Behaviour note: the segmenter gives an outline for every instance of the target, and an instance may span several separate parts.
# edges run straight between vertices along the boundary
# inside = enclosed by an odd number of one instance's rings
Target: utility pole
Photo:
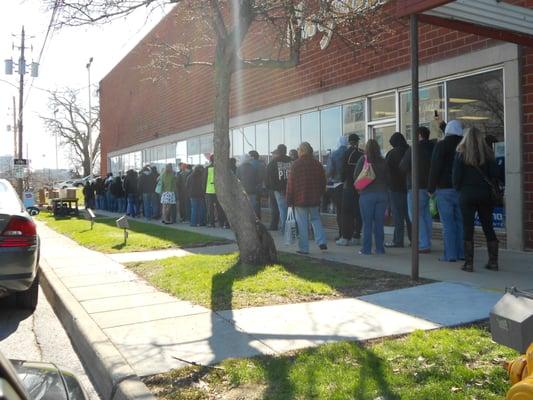
[[[13,151],[13,159],[17,158],[17,134],[18,128],[17,130],[16,110],[16,100],[14,95],[12,99],[13,101],[13,146],[14,144]]]
[[[21,50],[18,67],[20,76],[19,87],[19,109],[18,132],[18,158],[21,159],[23,158],[23,118],[24,96],[24,77],[26,68],[25,51],[25,33],[24,26],[22,26],[20,52]],[[23,178],[17,178],[17,187],[19,195],[22,200],[23,196]]]

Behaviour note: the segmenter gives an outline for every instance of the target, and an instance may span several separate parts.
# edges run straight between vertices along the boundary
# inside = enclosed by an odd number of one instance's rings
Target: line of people
[[[298,253],[309,254],[309,233],[312,227],[315,243],[322,250],[327,250],[327,240],[320,216],[320,207],[328,186],[332,190],[337,212],[338,236],[335,243],[339,246],[361,245],[359,255],[384,254],[387,247],[404,247],[405,232],[410,242],[413,198],[411,175],[411,149],[402,133],[396,131],[390,139],[391,149],[384,158],[377,140],[367,140],[364,150],[359,148],[359,135],[340,136],[336,150],[331,153],[326,170],[314,156],[314,151],[310,143],[304,142],[288,156],[285,144],[279,144],[272,154],[272,159],[266,166],[254,149],[244,156],[239,166],[233,159],[232,170],[240,180],[258,218],[261,219],[261,198],[267,192],[271,211],[270,229],[284,234],[288,208],[293,207],[298,230]],[[429,203],[435,200],[443,230],[444,253],[439,260],[449,262],[464,260],[463,270],[471,272],[473,268],[474,238],[474,217],[478,214],[488,245],[489,261],[485,267],[492,270],[498,270],[498,241],[492,225],[492,212],[496,202],[497,181],[498,173],[493,152],[482,133],[473,127],[464,130],[460,121],[454,120],[444,126],[444,137],[441,141],[429,140],[430,132],[426,127],[418,127],[419,151],[418,163],[419,179],[419,253],[431,253],[433,221]],[[145,166],[140,173],[130,170],[122,177],[98,178],[94,184],[88,184],[84,189],[86,204],[91,205],[93,198],[95,208],[126,213],[135,218],[142,214],[147,219],[162,217],[164,223],[187,221],[193,226],[201,226],[229,228],[226,216],[216,197],[214,159],[212,155],[208,166],[197,165],[193,168],[185,163],[180,163],[178,173],[174,172],[172,164],[167,164],[160,176],[155,167]],[[394,233],[391,242],[385,242],[384,229],[386,214],[390,208],[394,225]],[[362,175],[368,180],[368,184],[355,189]]]

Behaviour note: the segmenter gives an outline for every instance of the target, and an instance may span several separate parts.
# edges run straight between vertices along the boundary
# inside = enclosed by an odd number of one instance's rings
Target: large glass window
[[[343,106],[343,134],[347,136],[353,134],[357,134],[360,139],[360,145],[364,144],[366,140],[366,129],[365,106],[366,101],[363,100],[348,104]]]
[[[376,120],[385,119],[391,119],[396,117],[396,110],[395,93],[390,94],[376,97],[370,99],[370,105],[371,119],[372,121]]]
[[[200,163],[205,163],[209,162],[209,157],[210,159],[211,154],[213,154],[213,134],[207,134],[209,135],[204,135],[200,137],[200,148],[201,158]]]
[[[170,143],[165,146],[166,152],[166,162],[169,163],[175,163],[176,153],[176,147],[175,143]]]
[[[302,142],[309,142],[313,148],[315,157],[318,158],[320,146],[320,121],[319,111],[302,114],[301,122]]]
[[[425,126],[430,129],[430,139],[437,139],[441,137],[443,133],[439,126],[444,116],[444,88],[443,84],[436,85],[420,88],[419,93],[419,116],[420,126]],[[412,102],[411,91],[406,91],[401,93],[400,98],[400,132],[404,134],[408,140],[412,140]]]
[[[244,151],[243,138],[243,133],[242,128],[237,128],[239,129],[233,129],[233,155],[234,157],[238,157],[242,155]]]
[[[283,126],[283,120],[279,119],[280,120],[269,121],[269,140],[271,149],[274,150],[280,144],[284,143]]]
[[[321,110],[320,122],[321,130],[321,148],[322,160],[324,164],[327,164],[330,155],[337,147],[338,141],[342,134],[342,111],[340,106]]]
[[[188,163],[187,156],[187,141],[178,141],[176,145],[176,161],[177,163],[182,162]]]
[[[189,164],[196,165],[201,163],[200,154],[200,142],[198,137],[194,138],[191,138],[187,140],[187,152],[188,158],[187,156],[188,162]]]
[[[503,79],[502,70],[498,70],[454,80],[447,82],[448,120],[456,119],[461,120],[466,127],[474,126],[481,130],[484,134],[493,136],[496,142],[504,142],[504,113],[503,90]]]
[[[243,134],[244,144],[243,151],[246,155],[249,151],[255,150],[256,145],[255,134],[255,125],[254,125],[243,128]]]
[[[284,122],[285,142],[288,150],[297,149],[301,142],[300,121],[300,115],[295,115],[284,118]]]
[[[373,138],[377,141],[381,149],[383,155],[385,156],[388,151],[392,149],[392,147],[389,142],[391,137],[394,133],[396,129],[395,125],[382,125],[378,126],[372,126],[372,134]]]
[[[264,123],[256,125],[256,150],[260,155],[262,159],[267,160],[272,150],[269,145],[268,128],[268,123]]]

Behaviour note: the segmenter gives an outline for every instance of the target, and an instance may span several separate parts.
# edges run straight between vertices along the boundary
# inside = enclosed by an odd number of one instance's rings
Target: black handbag
[[[491,199],[495,205],[503,205],[505,200],[504,194],[504,190],[496,179],[493,183],[478,166],[475,166],[476,169],[485,182],[489,185],[491,191],[490,196],[491,194]]]

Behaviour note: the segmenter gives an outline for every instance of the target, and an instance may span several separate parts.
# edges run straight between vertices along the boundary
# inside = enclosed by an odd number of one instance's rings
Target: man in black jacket
[[[390,182],[390,195],[392,214],[394,222],[394,232],[392,242],[385,243],[385,247],[404,247],[404,220],[407,227],[408,238],[411,240],[411,222],[408,215],[407,202],[407,197],[406,178],[404,173],[400,168],[400,163],[404,155],[409,147],[404,136],[400,132],[396,132],[391,137],[389,142],[393,148],[386,154],[386,162],[389,170]]]
[[[144,219],[149,220],[153,217],[154,213],[153,204],[153,199],[155,192],[155,180],[156,178],[153,173],[149,165],[146,165],[142,170],[139,175],[138,184],[138,191],[142,198],[143,210]]]
[[[461,122],[457,120],[448,121],[445,131],[445,138],[436,144],[433,152],[429,177],[428,187],[428,191],[430,195],[436,194],[440,220],[443,226],[444,248],[444,255],[440,261],[446,261],[453,262],[464,259],[463,233],[462,218],[459,202],[459,193],[453,188],[452,179],[452,170],[457,146],[462,139],[463,133],[463,128]]]
[[[429,253],[431,250],[432,224],[432,218],[429,207],[428,184],[429,172],[431,164],[431,159],[435,143],[433,140],[429,140],[430,134],[430,130],[426,127],[420,126],[417,131],[419,138],[418,171],[419,195],[419,253]],[[412,171],[411,154],[411,147],[405,153],[403,158],[400,164],[400,168],[405,175],[406,179],[408,194],[407,196],[409,217],[412,221],[412,206],[413,200],[411,172]]]
[[[267,167],[266,180],[266,188],[273,191],[278,205],[281,232],[283,235],[285,228],[285,224],[287,217],[287,208],[288,210],[287,202],[285,195],[287,188],[288,177],[292,162],[291,158],[287,156],[287,147],[283,144],[279,144],[276,150],[273,151],[274,157]]]
[[[348,138],[349,147],[345,151],[343,162],[343,168],[341,176],[341,180],[344,182],[342,195],[341,218],[341,238],[335,242],[340,246],[356,245],[360,243],[362,224],[362,219],[359,206],[359,195],[354,188],[354,170],[357,163],[364,154],[362,150],[358,148],[359,138],[358,134],[350,134]]]

